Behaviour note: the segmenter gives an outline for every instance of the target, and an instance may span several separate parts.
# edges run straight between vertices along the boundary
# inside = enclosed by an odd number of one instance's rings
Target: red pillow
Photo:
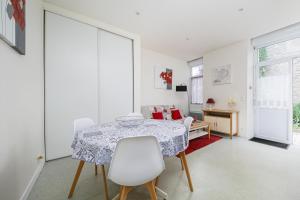
[[[161,112],[153,112],[152,115],[153,120],[154,119],[163,120],[164,118],[163,117],[163,113]]]
[[[179,110],[177,109],[175,110],[171,110],[172,119],[174,120],[178,120],[183,118],[182,117]]]

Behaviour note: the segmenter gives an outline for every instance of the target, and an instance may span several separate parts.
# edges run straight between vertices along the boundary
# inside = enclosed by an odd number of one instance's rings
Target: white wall
[[[186,61],[182,60],[172,57],[156,52],[152,51],[153,50],[142,49],[142,53],[141,86],[142,84],[141,91],[141,105],[182,105],[186,112],[188,108],[188,100],[186,92],[176,92],[176,85],[183,83],[188,83],[190,75],[190,70],[188,66]],[[154,86],[154,66],[164,66],[173,69],[173,81],[172,90],[156,89]]]
[[[250,60],[252,60],[250,53],[250,40],[247,40],[230,45],[205,54],[204,55],[204,101],[211,97],[215,99],[216,103],[216,108],[221,108],[225,109],[228,108],[227,102],[229,97],[234,97],[237,103],[235,109],[240,111],[239,131],[241,136],[248,137],[250,133],[247,133],[247,126],[250,126],[251,124],[247,122],[247,116],[250,110],[248,106],[248,113],[247,110],[247,104],[249,104],[253,101],[247,98],[251,93],[251,91],[248,92],[248,88],[252,83],[252,79],[251,74],[247,75],[251,70],[251,65]],[[213,85],[213,68],[220,66],[226,65],[231,64],[232,76],[232,83],[223,85]]]
[[[0,151],[0,199],[7,200],[13,200],[20,199],[24,193],[23,199],[26,196],[25,191],[33,177],[37,177],[37,175],[43,165],[43,161],[38,161],[36,156],[44,155],[43,138],[43,14],[42,5],[39,0],[26,1],[26,46],[26,56],[20,55],[0,39],[0,135],[1,140]]]

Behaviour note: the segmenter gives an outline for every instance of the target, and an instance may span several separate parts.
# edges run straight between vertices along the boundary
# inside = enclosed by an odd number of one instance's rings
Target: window
[[[203,104],[203,65],[202,58],[189,62],[189,64],[191,67],[191,103],[194,104]]]
[[[292,78],[295,86],[296,86],[297,75],[293,74],[294,77],[291,76],[291,69],[296,69],[296,67],[293,68],[297,59],[300,55],[300,38],[297,38],[289,40],[283,42],[275,43],[271,45],[266,45],[258,48],[256,52],[257,60],[255,60],[256,64],[256,80],[255,101],[255,105],[262,107],[273,108],[288,108],[290,103],[291,95],[290,87],[291,87]],[[293,100],[296,101],[297,100],[293,94]]]
[[[298,56],[300,53],[300,38],[295,38],[297,39],[294,39],[279,43],[264,47],[258,49],[258,61],[261,62],[271,61],[273,60],[280,59],[288,57]]]
[[[194,66],[196,67],[192,67],[192,77],[200,76],[201,74],[201,70],[199,66]]]
[[[203,77],[193,77],[191,81],[192,83],[192,95],[191,93],[192,99],[192,104],[203,104]]]

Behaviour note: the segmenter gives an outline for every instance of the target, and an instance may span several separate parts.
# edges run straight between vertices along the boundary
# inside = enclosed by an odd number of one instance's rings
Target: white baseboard
[[[45,162],[43,159],[43,162],[42,160],[36,169],[33,175],[26,188],[24,192],[20,198],[20,200],[26,200],[29,196],[30,193],[32,189],[44,166]]]

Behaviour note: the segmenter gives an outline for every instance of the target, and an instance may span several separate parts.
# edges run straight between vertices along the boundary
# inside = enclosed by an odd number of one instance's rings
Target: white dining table
[[[184,169],[185,169],[189,185],[191,191],[193,191],[192,183],[184,152],[188,145],[188,134],[184,125],[179,122],[168,120],[160,120],[146,119],[141,125],[130,127],[126,127],[122,126],[117,122],[106,123],[104,124],[92,126],[76,133],[73,142],[71,146],[73,150],[72,158],[80,161],[70,192],[69,197],[72,196],[81,172],[84,163],[94,163],[97,165],[109,164],[116,147],[119,140],[123,138],[141,136],[155,136],[159,142],[163,156],[166,157],[178,156],[181,160]],[[166,200],[167,194],[157,188],[158,193],[161,193]]]

